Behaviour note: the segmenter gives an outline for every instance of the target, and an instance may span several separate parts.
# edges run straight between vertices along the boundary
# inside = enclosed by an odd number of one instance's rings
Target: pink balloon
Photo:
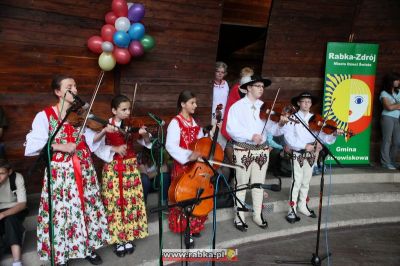
[[[131,42],[128,48],[129,51],[133,58],[134,57],[139,57],[143,55],[144,53],[144,49],[142,44],[138,41],[131,41]]]
[[[131,59],[131,55],[128,50],[127,48],[123,48],[115,47],[113,51],[113,55],[116,60],[117,63],[122,64],[127,64],[129,63]]]
[[[101,54],[103,51],[101,45],[102,47],[103,39],[99,36],[93,36],[89,38],[87,42],[88,48],[93,52],[97,54]]]
[[[114,42],[113,41],[113,36],[116,31],[115,27],[112,25],[107,24],[103,26],[101,30],[101,35],[104,41]]]
[[[117,18],[117,17],[114,12],[111,11],[109,12],[105,15],[105,20],[107,24],[109,24],[114,25]]]
[[[128,9],[127,2],[124,0],[113,0],[112,5],[112,10],[118,18],[119,17],[127,17],[128,13]]]

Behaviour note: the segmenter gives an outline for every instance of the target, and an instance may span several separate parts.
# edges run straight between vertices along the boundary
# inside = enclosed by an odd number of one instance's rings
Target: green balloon
[[[155,44],[155,41],[153,37],[147,34],[140,40],[140,42],[142,45],[145,51],[150,51],[153,47],[154,49]]]
[[[104,52],[99,56],[98,63],[101,69],[105,71],[109,71],[113,69],[115,67],[116,63],[116,61],[112,53],[106,52]]]

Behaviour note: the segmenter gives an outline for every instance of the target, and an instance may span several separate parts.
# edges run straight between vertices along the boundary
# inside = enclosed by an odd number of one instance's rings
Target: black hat
[[[269,86],[271,84],[271,80],[260,77],[262,76],[257,75],[253,75],[251,76],[246,76],[242,78],[240,88],[243,89],[247,89],[247,86],[251,85],[257,82],[263,82],[265,87]],[[242,83],[243,82],[245,83]]]
[[[311,93],[307,92],[303,92],[297,96],[292,98],[291,101],[292,105],[297,106],[297,102],[301,99],[304,98],[308,98],[312,100],[312,104],[314,104],[319,101],[318,100],[315,96],[311,95]]]

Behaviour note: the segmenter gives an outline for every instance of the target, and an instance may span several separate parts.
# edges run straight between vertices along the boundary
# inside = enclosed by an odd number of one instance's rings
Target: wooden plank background
[[[400,63],[399,4],[397,0],[307,0],[301,1],[289,0],[260,1],[212,0],[144,0],[146,14],[143,21],[147,32],[155,38],[156,46],[154,50],[124,66],[118,66],[111,72],[107,73],[95,106],[95,114],[101,117],[109,117],[109,103],[112,95],[119,92],[132,96],[135,83],[139,85],[134,110],[135,115],[144,119],[149,111],[169,121],[176,113],[177,94],[184,89],[190,89],[198,94],[199,105],[197,118],[204,126],[210,121],[212,83],[221,23],[267,27],[267,40],[265,44],[256,43],[237,53],[237,60],[243,62],[259,61],[259,47],[265,45],[262,73],[272,79],[273,84],[265,96],[265,100],[271,100],[278,87],[282,88],[280,101],[285,101],[307,88],[318,95],[322,95],[326,41],[347,41],[351,32],[355,33],[354,42],[372,42],[380,45],[375,96],[371,159],[377,161],[380,138],[379,125],[379,105],[377,98],[382,75],[391,69],[399,71]],[[98,0],[86,1],[64,0],[0,0],[0,104],[5,110],[10,124],[3,138],[9,158],[17,170],[25,175],[35,159],[23,157],[23,143],[36,113],[55,101],[50,90],[50,80],[55,73],[66,73],[75,77],[78,84],[80,96],[88,102],[100,71],[97,62],[98,57],[86,48],[86,40],[93,35],[100,35],[100,30],[104,23],[104,15],[111,10],[111,1]],[[28,192],[38,192],[40,188],[41,172],[27,179]],[[268,9],[268,14],[259,14],[257,10]],[[230,73],[236,78],[239,73]]]
[[[111,10],[111,1],[96,0],[88,1],[61,0],[57,1],[38,0],[34,1],[16,0],[11,1],[1,0],[0,5],[0,84],[0,104],[5,110],[9,125],[3,137],[8,157],[16,170],[26,175],[36,158],[23,157],[25,136],[29,132],[34,115],[48,105],[56,102],[49,85],[53,74],[66,73],[72,75],[77,81],[79,93],[82,99],[89,101],[96,83],[100,70],[97,63],[98,55],[90,52],[86,46],[87,39],[93,35],[100,35],[101,27],[105,24],[104,15]],[[134,83],[139,83],[134,112],[139,116],[145,116],[150,111],[167,119],[176,114],[176,102],[178,93],[184,89],[191,89],[199,95],[200,121],[208,122],[210,114],[211,89],[218,39],[218,34],[222,11],[222,1],[205,0],[207,1],[169,0],[171,1],[140,1],[146,6],[146,14],[143,21],[147,32],[155,38],[157,44],[155,49],[141,58],[133,60],[129,65],[116,67],[113,72],[107,72],[94,107],[97,116],[106,118],[110,116],[110,102],[113,95],[118,92],[132,95]],[[28,192],[40,192],[42,172],[38,171],[26,179]]]

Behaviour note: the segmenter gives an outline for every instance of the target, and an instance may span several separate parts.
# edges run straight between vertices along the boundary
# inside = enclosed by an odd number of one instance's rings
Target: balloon
[[[103,26],[101,30],[101,35],[104,41],[109,41],[109,42],[113,41],[113,36],[116,31],[116,30],[114,26],[109,24],[107,24]]]
[[[114,49],[114,44],[113,46],[112,42],[106,41],[104,41],[101,46],[103,52],[112,52]]]
[[[99,56],[98,63],[101,69],[105,71],[109,71],[113,69],[115,67],[116,63],[116,61],[112,54],[113,53],[104,52]]]
[[[114,44],[118,46],[118,47],[127,48],[130,42],[131,41],[129,36],[128,33],[127,33],[123,31],[116,31],[113,36],[113,40]]]
[[[129,8],[134,4],[132,2],[128,2],[127,4],[128,10],[129,12]]]
[[[127,64],[129,63],[131,59],[131,55],[128,50],[127,48],[120,48],[116,47],[113,52],[113,55],[117,63],[122,64]]]
[[[144,49],[142,45],[139,41],[131,41],[131,42],[128,49],[132,57],[139,57],[143,55],[144,53]]]
[[[138,22],[144,17],[145,13],[145,9],[144,5],[140,4],[134,4],[129,8],[128,12],[128,16],[127,14],[129,20],[133,22]]]
[[[117,18],[117,17],[114,12],[111,11],[109,12],[105,15],[105,20],[107,24],[114,25]]]
[[[153,37],[147,34],[140,40],[141,45],[142,44],[145,51],[150,51],[155,45],[155,41]]]
[[[132,40],[138,40],[142,39],[145,33],[145,29],[143,25],[144,24],[138,23],[133,23],[130,28],[128,32],[129,35]]]
[[[93,36],[89,38],[87,42],[88,48],[93,52],[98,54],[102,53],[102,45],[103,41],[101,37],[99,36]]]
[[[112,10],[118,18],[119,17],[126,17],[128,13],[128,8],[127,4],[125,0],[113,0],[112,3]]]
[[[125,17],[119,17],[115,22],[115,27],[117,31],[122,31],[127,32],[129,29],[131,25],[129,19]]]

